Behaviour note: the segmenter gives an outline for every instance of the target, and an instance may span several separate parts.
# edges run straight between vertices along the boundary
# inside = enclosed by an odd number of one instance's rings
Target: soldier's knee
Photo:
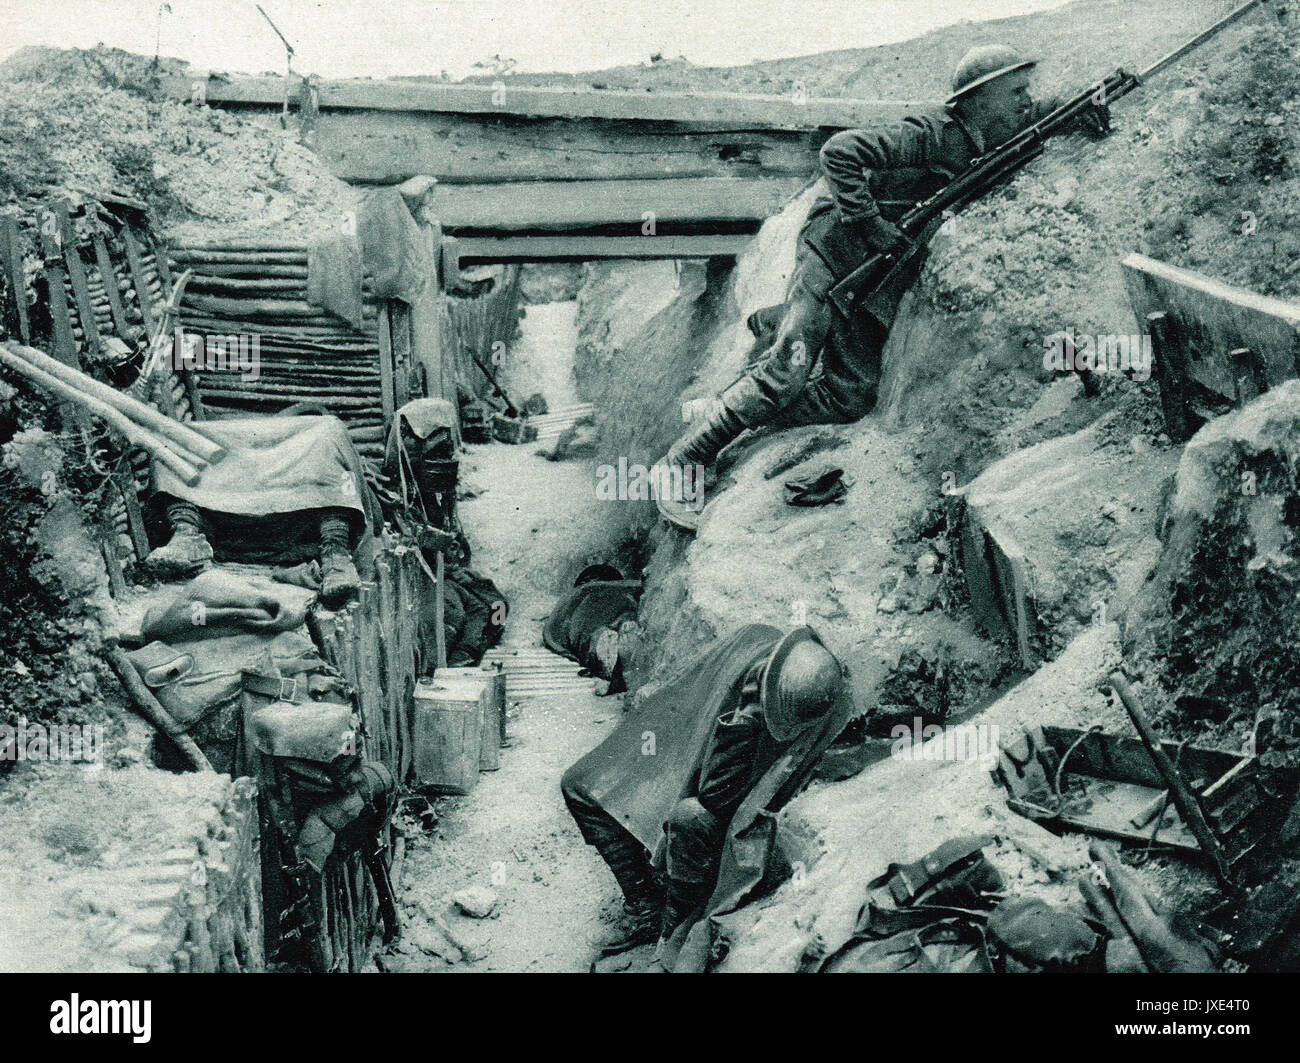
[[[672,830],[697,830],[711,825],[715,818],[696,798],[687,798],[678,802],[668,820],[668,827]]]

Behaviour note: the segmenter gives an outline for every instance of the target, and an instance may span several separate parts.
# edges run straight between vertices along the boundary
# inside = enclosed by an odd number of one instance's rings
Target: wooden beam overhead
[[[578,261],[605,258],[653,259],[676,259],[738,256],[752,238],[746,235],[669,235],[649,237],[621,237],[557,235],[551,236],[478,237],[458,238],[457,243],[460,264],[545,261],[556,260]]]
[[[586,179],[660,179],[669,177],[811,175],[817,168],[817,152],[830,131],[708,130],[677,124],[613,122],[588,119],[525,118],[515,115],[456,115],[439,113],[347,110],[323,113],[316,122],[310,146],[340,179],[353,182],[394,183],[422,173],[450,183]],[[278,128],[279,110],[256,112],[258,119]]]
[[[758,222],[775,213],[809,182],[801,177],[759,179],[725,178],[601,181],[532,182],[473,185],[436,185],[431,192],[431,209],[445,229],[503,231],[557,231],[618,225],[634,226],[633,235],[650,226],[728,222]]]
[[[318,82],[320,110],[345,109],[440,112],[458,114],[509,114],[540,117],[698,123],[780,129],[849,128],[894,121],[935,103],[831,98],[803,98],[732,93],[668,93],[516,86],[508,82],[493,84],[452,84],[420,81],[347,79]],[[224,76],[195,70],[191,76],[164,79],[168,94],[187,100],[198,98],[210,104],[237,104],[281,107],[286,97],[285,77]],[[301,79],[294,77],[288,96],[295,99]]]

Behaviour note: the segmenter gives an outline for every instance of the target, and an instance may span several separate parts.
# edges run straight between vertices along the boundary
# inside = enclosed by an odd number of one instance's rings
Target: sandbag
[[[210,634],[216,636],[240,629],[272,633],[302,626],[315,595],[308,590],[262,578],[231,573],[218,568],[204,572],[181,586],[172,598],[148,608],[140,625],[143,638],[174,642],[178,639],[191,640]]]

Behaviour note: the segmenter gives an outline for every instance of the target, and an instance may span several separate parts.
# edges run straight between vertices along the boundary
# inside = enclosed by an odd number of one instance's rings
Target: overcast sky
[[[962,20],[1002,17],[1059,6],[1066,0],[261,0],[262,6],[295,48],[294,71],[337,77],[412,74],[466,76],[474,63],[499,55],[518,61],[518,70],[574,72],[645,61],[656,52],[670,59],[682,55],[698,65],[729,65],[902,40]],[[101,43],[152,56],[161,34],[161,54],[186,59],[198,67],[246,72],[284,71],[285,49],[250,0],[88,0],[0,0],[0,59],[28,43],[89,48]]]

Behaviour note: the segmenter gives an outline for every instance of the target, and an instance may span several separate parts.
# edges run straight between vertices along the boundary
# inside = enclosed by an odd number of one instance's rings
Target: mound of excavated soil
[[[115,191],[143,199],[154,209],[158,220],[177,239],[221,239],[270,231],[280,241],[332,226],[353,201],[353,193],[288,132],[220,111],[163,98],[158,89],[158,74],[184,74],[185,65],[169,59],[156,66],[145,57],[112,49],[66,50],[27,47],[0,64],[0,192],[27,217],[51,198],[93,199]]]
[[[10,774],[0,800],[6,827],[4,858],[0,863],[0,893],[4,910],[0,925],[0,967],[7,971],[125,971],[157,960],[158,946],[152,934],[178,898],[167,864],[178,858],[190,863],[230,785],[229,777],[208,773],[172,774],[137,764],[122,769],[29,762]]]
[[[637,65],[579,74],[525,73],[504,76],[507,84],[670,92],[721,91],[786,95],[800,84],[808,95],[905,100],[942,99],[949,92],[948,76],[968,47],[1009,42],[1042,62],[1039,77],[1054,91],[1095,79],[1119,64],[1137,71],[1237,6],[1229,0],[1080,0],[1056,9],[1003,19],[960,22],[906,41],[730,67],[698,67],[683,59],[665,59]],[[867,40],[874,13],[864,7],[863,27],[845,26],[846,39]],[[815,10],[788,17],[817,17]],[[494,81],[495,74],[469,80]],[[774,38],[780,35],[779,25],[773,27]]]

